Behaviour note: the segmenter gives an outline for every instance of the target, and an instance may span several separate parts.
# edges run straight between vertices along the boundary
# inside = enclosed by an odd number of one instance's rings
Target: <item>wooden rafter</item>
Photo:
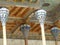
[[[25,7],[21,7],[18,11],[16,16],[19,17],[20,17],[20,13],[24,8]]]
[[[11,11],[10,9],[10,16],[12,16],[11,13],[13,13],[13,12],[16,8],[17,7],[12,7]]]
[[[29,8],[25,8],[25,10],[21,13],[21,17],[24,17],[22,16],[26,15],[26,13],[31,9]]]
[[[40,26],[41,25],[38,25],[34,30],[34,32],[37,32],[38,29],[39,32]]]
[[[18,14],[16,15],[19,16],[21,17],[21,15],[26,9],[27,8],[22,8],[21,12]]]
[[[17,8],[13,11],[15,12],[13,12],[9,15],[14,15],[20,8]]]
[[[40,24],[37,24],[33,25],[33,26],[31,30],[31,31],[35,31],[33,30]]]

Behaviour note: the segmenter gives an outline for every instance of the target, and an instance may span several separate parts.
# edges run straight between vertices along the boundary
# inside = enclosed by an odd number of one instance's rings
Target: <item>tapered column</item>
[[[6,24],[7,18],[9,14],[9,10],[6,8],[1,7],[0,10],[0,19],[2,24],[3,30],[3,45],[7,45],[7,41],[6,34]]]
[[[58,39],[57,41],[58,37],[59,32],[60,34],[60,29],[57,27],[53,27],[51,30],[51,32],[55,40],[55,45],[58,45],[58,41],[57,43]]]
[[[41,29],[42,37],[42,44],[45,45],[46,45],[46,41],[44,28],[44,24],[46,16],[46,11],[42,9],[37,11],[36,10],[35,14],[37,18],[39,21]]]
[[[28,45],[28,36],[30,28],[30,25],[26,24],[23,24],[23,26],[22,24],[20,28],[24,36],[25,44],[26,45]]]

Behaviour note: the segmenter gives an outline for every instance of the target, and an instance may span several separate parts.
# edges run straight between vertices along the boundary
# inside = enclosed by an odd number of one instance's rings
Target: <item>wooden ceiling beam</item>
[[[36,24],[31,22],[31,23],[29,24],[32,28],[34,24]]]
[[[22,17],[26,16],[27,12],[29,12],[30,8],[28,7],[19,15]]]
[[[23,17],[27,20],[28,20],[29,16],[36,10],[34,8],[30,8],[30,10],[24,15],[27,15]]]
[[[6,25],[7,27],[11,27],[16,25],[15,22],[11,23],[10,22],[8,23],[7,21]],[[2,24],[0,22],[0,27],[2,27]]]
[[[19,32],[20,34],[21,30],[20,32],[20,26],[19,26],[14,33],[11,34],[17,34]]]
[[[21,14],[28,8],[24,8],[20,13]]]
[[[25,21],[26,19],[26,23],[29,23],[27,24],[32,23],[30,21],[30,17],[29,17],[32,13],[34,10],[34,8],[30,8],[30,9],[24,16]]]
[[[33,25],[33,27],[31,29],[31,31],[35,31],[33,30],[39,25],[37,24]]]
[[[38,25],[34,30],[35,33],[39,28],[40,30],[40,25]]]
[[[25,18],[17,17],[8,17],[8,20],[17,20],[15,21],[19,20],[23,20]]]
[[[12,27],[17,26],[15,24],[11,25],[13,24],[8,24],[6,26],[8,27]]]
[[[31,32],[32,30],[36,25],[37,24],[35,24],[31,27]]]
[[[58,27],[59,29],[60,27],[60,20],[58,20],[54,22],[54,25]]]
[[[51,29],[46,29],[45,33],[46,32],[47,33],[51,33]]]
[[[19,9],[13,14],[16,16],[17,16],[22,7],[18,7]]]
[[[18,13],[17,16],[21,17],[21,14],[27,9],[25,8],[21,9],[21,12]]]
[[[21,7],[18,11],[16,17],[20,17],[20,12],[26,7]]]
[[[14,14],[21,8],[17,7],[10,15],[16,16]]]
[[[12,29],[11,33],[14,33],[19,26],[20,28],[21,23],[19,24],[17,23],[15,27]]]
[[[14,16],[15,15],[11,15],[11,13],[13,13],[17,7],[13,7],[10,12],[10,15],[10,16]]]
[[[11,24],[14,25],[15,25],[16,22],[14,20],[13,22],[9,21],[11,22],[7,21],[7,25]]]
[[[10,15],[12,12],[16,7],[17,6],[12,6],[10,9]]]

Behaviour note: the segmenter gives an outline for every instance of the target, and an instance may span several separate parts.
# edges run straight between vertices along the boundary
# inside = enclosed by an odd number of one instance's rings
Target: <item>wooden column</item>
[[[28,40],[29,39],[25,38],[25,45],[28,45]]]
[[[55,45],[58,45],[58,42],[55,38]]]

